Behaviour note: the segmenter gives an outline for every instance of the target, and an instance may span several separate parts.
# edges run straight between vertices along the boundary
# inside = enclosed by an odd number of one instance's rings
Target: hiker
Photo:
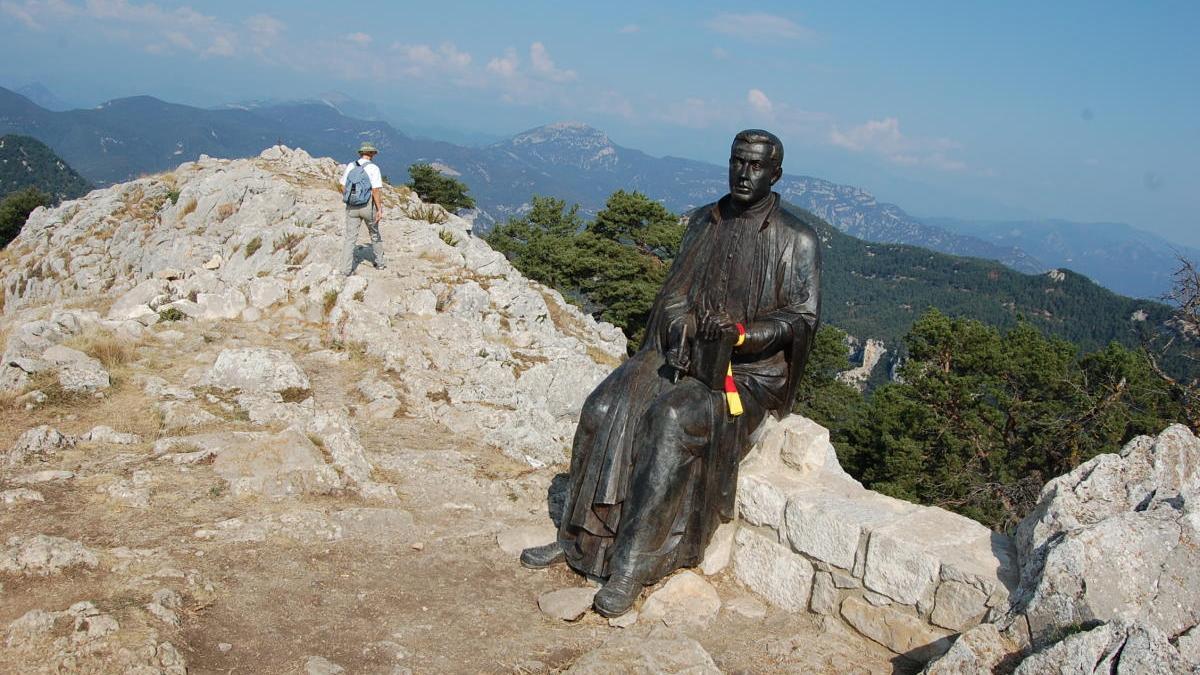
[[[360,221],[366,225],[372,242],[373,259],[376,269],[386,269],[379,224],[382,218],[382,177],[379,169],[372,161],[379,150],[369,142],[364,142],[358,150],[359,158],[346,166],[341,181],[344,190],[343,200],[346,205],[346,218],[341,259],[341,274],[348,277],[353,271],[355,250]]]

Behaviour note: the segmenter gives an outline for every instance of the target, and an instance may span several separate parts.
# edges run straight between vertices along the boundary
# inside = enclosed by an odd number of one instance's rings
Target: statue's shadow
[[[560,527],[569,489],[569,473],[559,473],[554,476],[547,489],[547,511],[556,528]]]

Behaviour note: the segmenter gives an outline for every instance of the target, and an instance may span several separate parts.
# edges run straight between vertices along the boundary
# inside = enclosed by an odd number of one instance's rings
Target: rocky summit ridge
[[[1200,441],[1180,425],[1133,441],[1118,455],[1100,456],[1046,485],[1039,506],[1011,539],[958,515],[872,493],[841,470],[826,430],[798,416],[764,425],[738,480],[739,518],[719,529],[701,567],[675,574],[651,589],[635,612],[612,622],[588,611],[596,585],[564,569],[527,571],[515,563],[520,548],[549,541],[561,506],[569,443],[583,398],[626,354],[621,332],[580,312],[554,291],[524,278],[458,218],[398,187],[385,186],[382,231],[389,267],[380,271],[364,259],[349,279],[334,272],[343,223],[337,163],[278,145],[249,160],[204,158],[34,213],[19,237],[0,256],[0,413],[0,667],[17,663],[21,672],[573,672],[1010,672],[1197,672],[1200,599],[1190,579],[1200,566],[1195,505],[1200,497]]]

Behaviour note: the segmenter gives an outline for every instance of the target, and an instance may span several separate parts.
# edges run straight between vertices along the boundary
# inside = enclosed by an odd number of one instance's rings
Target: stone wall
[[[1009,598],[1019,579],[1014,542],[972,520],[938,508],[916,505],[868,490],[841,469],[826,429],[803,417],[792,416],[780,422],[770,418],[759,432],[758,442],[739,470],[739,520],[719,530],[704,567],[710,574],[730,561],[736,578],[776,606],[792,612],[809,612],[836,617],[863,635],[911,659],[925,661],[945,651],[956,634],[1007,611]]]

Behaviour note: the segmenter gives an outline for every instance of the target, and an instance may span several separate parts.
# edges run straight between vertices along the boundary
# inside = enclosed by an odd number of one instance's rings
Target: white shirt
[[[347,164],[343,173],[341,180],[341,184],[345,187],[349,173],[356,163],[363,166],[373,189],[379,189],[383,187],[381,172],[377,166],[366,157],[360,157],[357,161]]]

